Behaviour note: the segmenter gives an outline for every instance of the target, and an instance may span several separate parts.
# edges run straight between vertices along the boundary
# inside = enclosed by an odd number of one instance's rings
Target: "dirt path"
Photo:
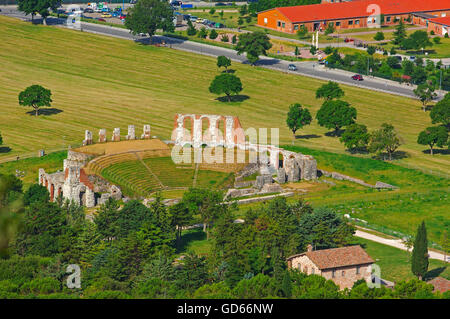
[[[360,230],[356,230],[355,236],[373,241],[386,245],[404,250],[408,251],[407,247],[404,245],[400,239],[389,239],[385,238],[372,234]],[[433,251],[428,250],[429,258],[434,259],[445,261],[444,256],[443,254]],[[449,259],[448,255],[447,257],[447,261]]]

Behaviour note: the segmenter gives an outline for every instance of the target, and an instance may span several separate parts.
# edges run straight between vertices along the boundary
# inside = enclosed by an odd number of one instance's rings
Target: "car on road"
[[[363,81],[363,76],[359,74],[356,74],[351,77],[353,80],[359,81]]]
[[[288,66],[288,70],[293,71],[297,71],[297,69],[296,65],[292,64],[289,64]]]
[[[105,12],[103,13],[102,13],[101,17],[104,18],[110,18],[113,16],[109,13]]]
[[[214,5],[216,6],[226,6],[226,4],[222,2],[219,2]]]
[[[106,20],[102,18],[96,18],[97,21],[106,22]]]

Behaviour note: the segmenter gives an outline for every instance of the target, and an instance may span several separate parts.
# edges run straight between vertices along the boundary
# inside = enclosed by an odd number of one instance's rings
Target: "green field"
[[[233,64],[236,74],[240,76],[244,86],[242,94],[246,99],[228,104],[219,101],[208,90],[209,83],[217,73],[216,61],[212,58],[163,48],[141,45],[129,41],[39,25],[33,25],[15,19],[1,16],[0,21],[0,38],[2,45],[0,60],[2,67],[0,97],[1,130],[5,147],[12,149],[0,154],[0,160],[14,159],[17,154],[33,154],[39,149],[65,148],[70,144],[81,144],[86,128],[96,132],[101,128],[106,128],[109,135],[114,127],[126,128],[130,123],[139,126],[150,122],[154,134],[165,138],[169,138],[173,124],[173,117],[176,112],[234,115],[239,117],[243,127],[280,127],[280,143],[291,142],[292,135],[285,125],[286,112],[291,103],[298,102],[310,108],[314,116],[322,101],[314,99],[315,91],[323,82],[318,80],[240,64]],[[396,126],[405,143],[399,150],[406,152],[407,157],[397,162],[424,168],[450,172],[450,162],[447,155],[438,154],[432,157],[422,152],[425,148],[415,143],[418,133],[431,124],[428,114],[420,111],[420,102],[406,98],[344,86],[346,97],[358,110],[358,121],[373,129],[385,122],[391,122]],[[53,108],[37,118],[27,113],[32,110],[17,105],[17,96],[27,85],[40,83],[53,91]],[[326,130],[314,123],[297,134],[303,136],[294,142],[297,145],[343,153],[344,149],[336,138],[325,136]]]

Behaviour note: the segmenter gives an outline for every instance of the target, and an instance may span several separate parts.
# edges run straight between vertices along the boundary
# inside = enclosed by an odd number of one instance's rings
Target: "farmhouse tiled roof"
[[[320,270],[326,269],[335,268],[358,265],[370,264],[374,262],[372,258],[358,245],[351,246],[345,247],[311,251],[289,257],[288,260],[300,256],[307,256]]]
[[[425,1],[421,0],[363,0],[347,2],[315,4],[311,5],[281,7],[275,8],[292,22],[323,21],[362,17],[366,17],[377,13],[373,11],[374,5],[378,5],[382,14],[387,15],[404,14],[420,12],[426,12],[450,9],[450,1],[446,0],[429,0]]]
[[[446,291],[450,290],[450,281],[444,278],[440,277],[437,277],[427,282],[428,283],[433,285],[434,289],[434,291],[439,291],[442,293],[446,292]]]
[[[429,21],[443,25],[448,26],[450,26],[450,16],[446,17],[444,17],[434,18],[430,19]]]

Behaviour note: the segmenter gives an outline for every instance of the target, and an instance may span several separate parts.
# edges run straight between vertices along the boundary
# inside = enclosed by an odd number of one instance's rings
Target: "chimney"
[[[307,247],[307,252],[309,252],[313,251],[313,246],[310,244],[308,244]]]

